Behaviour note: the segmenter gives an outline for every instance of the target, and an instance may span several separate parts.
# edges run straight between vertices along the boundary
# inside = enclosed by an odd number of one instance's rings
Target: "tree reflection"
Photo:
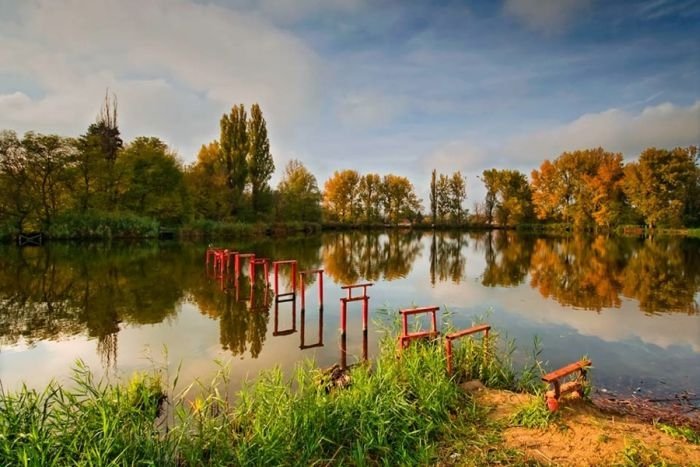
[[[392,230],[388,233],[382,234],[375,232],[356,232],[338,233],[324,236],[322,251],[325,272],[337,282],[345,284],[355,283],[362,278],[372,281],[383,279],[389,281],[405,277],[409,274],[416,259],[421,251],[421,233],[417,232]]]
[[[430,256],[430,274],[431,284],[435,285],[436,281],[443,282],[449,280],[455,283],[459,283],[464,277],[466,265],[466,256],[462,253],[462,248],[469,245],[465,235],[459,232],[441,232],[433,232],[431,239]]]
[[[527,275],[530,267],[530,260],[533,249],[534,237],[518,236],[514,231],[489,231],[483,238],[486,263],[486,267],[482,276],[482,284],[489,287],[498,286],[512,287],[521,284]]]
[[[98,348],[106,362],[114,362],[116,345],[114,334],[119,331],[119,322],[143,324],[160,322],[175,312],[175,308],[182,295],[181,279],[186,273],[176,251],[163,251],[156,245],[149,248],[129,247],[116,251],[102,245],[85,245],[79,249],[63,245],[53,245],[49,247],[24,249],[4,247],[0,255],[0,344],[11,345],[22,339],[30,345],[39,340],[55,340],[85,332],[90,336],[98,339]]]
[[[694,297],[700,288],[700,242],[690,239],[668,238],[649,238],[644,241],[643,246],[635,251],[629,261],[622,276],[623,287],[622,291],[625,296],[638,300],[640,309],[647,313],[657,313],[661,311],[675,311],[693,314],[700,312],[700,306]]]
[[[605,307],[619,307],[621,302],[619,295],[621,287],[621,276],[630,253],[630,242],[624,239],[614,239],[600,235],[592,239],[578,235],[571,237],[557,239],[539,238],[535,241],[530,270],[531,286],[538,289],[545,298],[552,297],[560,303],[586,309],[599,311]]]

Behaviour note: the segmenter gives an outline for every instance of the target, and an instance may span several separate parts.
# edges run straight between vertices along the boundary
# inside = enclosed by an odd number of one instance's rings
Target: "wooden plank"
[[[566,366],[554,371],[549,373],[542,377],[543,381],[550,383],[560,378],[568,375],[576,371],[582,370],[591,365],[591,362],[587,360],[583,360],[581,361],[572,363]]]

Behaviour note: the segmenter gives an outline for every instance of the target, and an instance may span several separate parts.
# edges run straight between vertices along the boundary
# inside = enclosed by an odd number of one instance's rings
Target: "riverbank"
[[[467,341],[455,350],[455,377],[447,377],[442,345],[414,344],[397,357],[395,338],[384,339],[376,361],[357,364],[338,379],[306,362],[288,379],[278,370],[265,371],[231,400],[226,396],[227,374],[224,368],[208,385],[193,383],[182,389],[176,376],[169,382],[162,373],[135,374],[127,384],[110,385],[94,381],[88,369],[78,364],[70,387],[52,384],[40,393],[26,388],[14,393],[0,393],[0,465],[92,464],[149,462],[158,465],[310,465],[314,464],[477,465],[540,463],[584,464],[598,458],[602,464],[617,462],[630,466],[646,459],[700,463],[700,447],[672,432],[624,418],[606,416],[586,402],[567,403],[553,416],[543,407],[537,357],[516,372],[507,352],[487,350],[500,348],[497,333],[492,334],[486,347],[479,341]],[[490,388],[486,389],[472,381],[480,380]]]

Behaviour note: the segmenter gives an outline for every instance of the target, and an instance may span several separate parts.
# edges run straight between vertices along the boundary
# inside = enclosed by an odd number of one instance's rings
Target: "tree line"
[[[96,225],[110,220],[112,229],[128,230],[137,235],[159,226],[180,226],[201,221],[228,222],[334,222],[346,224],[427,223],[460,226],[470,225],[511,226],[532,223],[562,223],[580,229],[609,229],[621,224],[645,224],[649,226],[691,226],[700,224],[700,171],[697,147],[667,149],[647,148],[636,161],[625,164],[621,155],[600,148],[565,152],[552,161],[546,160],[528,176],[518,171],[507,169],[485,169],[480,178],[486,189],[485,200],[475,202],[472,213],[465,208],[467,180],[459,171],[449,175],[432,171],[429,188],[429,212],[424,215],[422,202],[409,178],[394,174],[360,173],[354,170],[335,171],[320,190],[315,176],[297,159],[286,164],[277,188],[269,186],[275,168],[266,121],[258,103],[248,109],[240,103],[219,119],[220,138],[201,147],[194,162],[186,165],[160,138],[141,136],[124,143],[119,130],[116,98],[107,96],[95,121],[77,138],[27,132],[20,138],[14,131],[0,131],[0,233],[39,230],[53,232],[58,236],[90,236]]]
[[[609,152],[601,148],[565,152],[552,161],[546,160],[532,172],[530,181],[519,171],[491,169],[483,172],[482,178],[487,191],[484,202],[476,206],[476,212],[487,224],[514,225],[536,221],[564,223],[578,229],[609,229],[621,224],[644,224],[652,228],[659,226],[669,227],[694,226],[700,222],[700,171],[697,146],[670,149],[646,148],[636,161],[624,164],[622,154]]]

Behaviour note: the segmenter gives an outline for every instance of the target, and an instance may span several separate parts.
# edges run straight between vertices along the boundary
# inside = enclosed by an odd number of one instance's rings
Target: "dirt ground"
[[[637,460],[641,465],[659,463],[664,460],[668,465],[700,466],[700,446],[667,435],[651,424],[639,421],[627,416],[617,416],[604,413],[586,401],[568,399],[560,404],[558,420],[544,430],[516,427],[506,427],[503,432],[506,446],[523,452],[528,460],[548,465],[582,466],[595,465],[607,466],[614,465],[630,465],[621,454],[634,445],[639,453]],[[489,408],[489,417],[496,421],[505,421],[533,396],[489,389],[479,389],[473,392],[480,404]]]

